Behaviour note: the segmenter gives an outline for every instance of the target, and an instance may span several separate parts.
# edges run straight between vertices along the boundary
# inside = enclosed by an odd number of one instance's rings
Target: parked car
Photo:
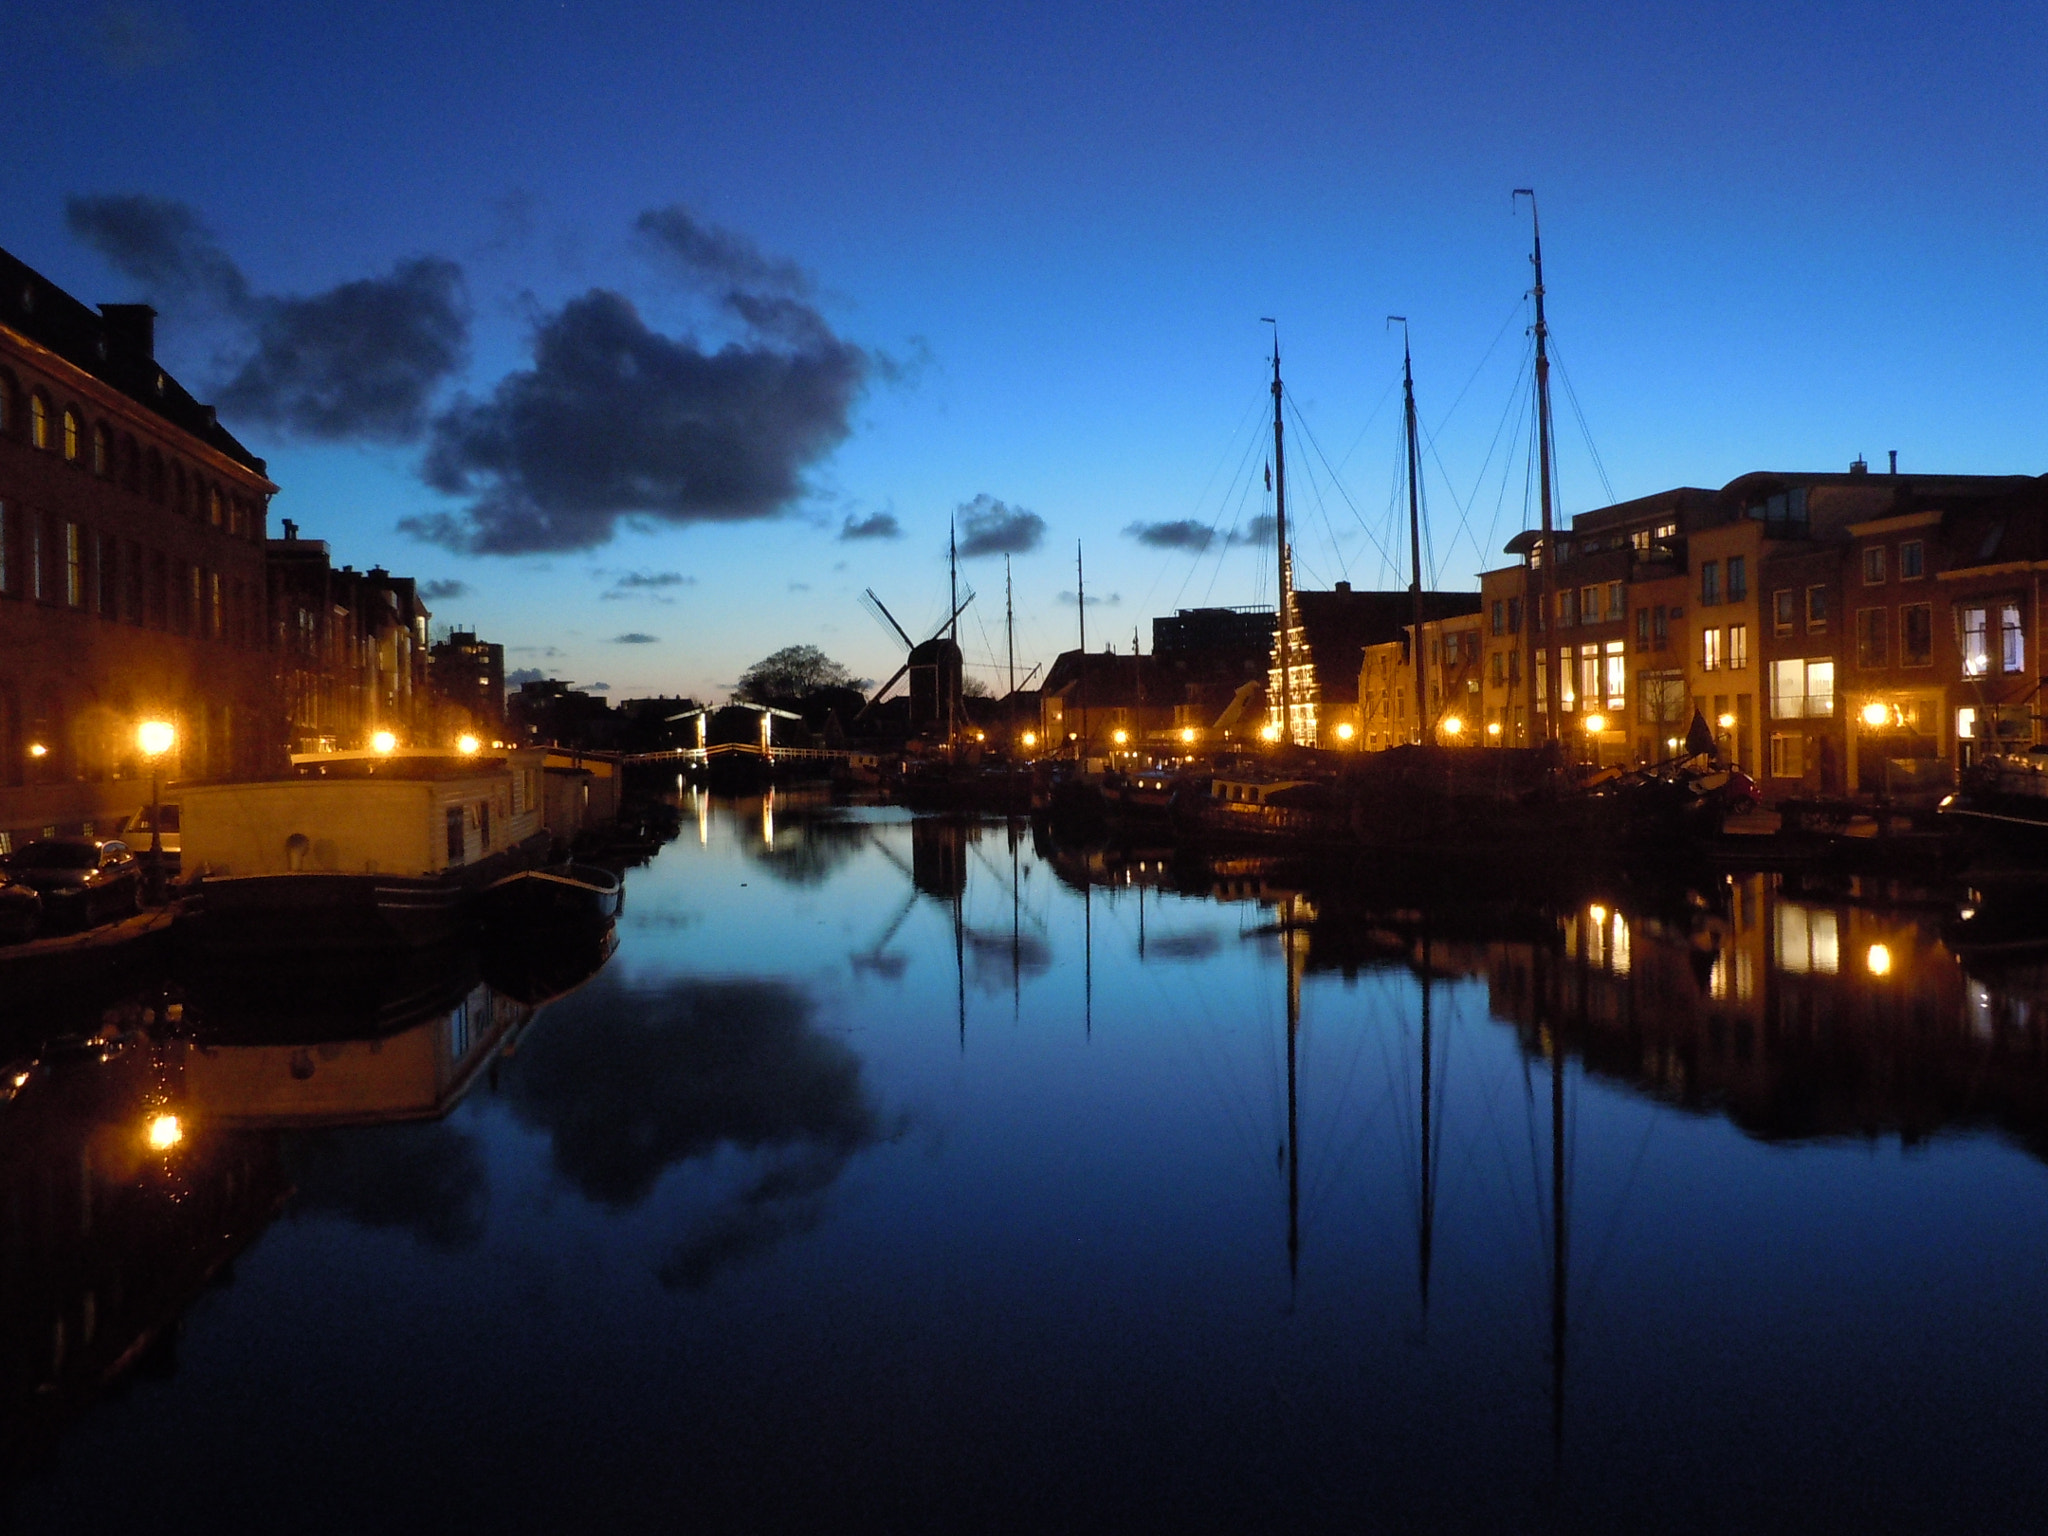
[[[7,872],[12,880],[39,893],[47,926],[91,927],[116,915],[126,915],[138,909],[141,883],[141,865],[125,842],[84,837],[61,837],[36,840],[15,853],[8,859]]]
[[[25,942],[35,937],[41,925],[43,906],[40,894],[31,887],[10,878],[4,871],[0,871],[0,944]]]
[[[161,804],[162,820],[161,844],[166,874],[175,875],[181,872],[181,843],[179,805],[173,801]],[[130,819],[121,836],[138,856],[146,859],[151,846],[152,832],[152,808],[146,804]]]

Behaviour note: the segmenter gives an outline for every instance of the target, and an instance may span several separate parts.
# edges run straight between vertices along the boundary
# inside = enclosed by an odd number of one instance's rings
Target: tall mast
[[[1407,319],[1395,316],[1388,319],[1404,324],[1404,344],[1405,438],[1406,442],[1412,579],[1411,584],[1414,629],[1412,660],[1419,743],[1428,744],[1432,736],[1424,660],[1424,605],[1419,526],[1419,442]]]
[[[1541,525],[1539,577],[1536,584],[1537,612],[1551,637],[1543,652],[1544,687],[1548,705],[1541,728],[1545,742],[1559,739],[1562,702],[1559,679],[1561,649],[1554,631],[1551,594],[1554,586],[1555,547],[1553,534],[1552,429],[1545,296],[1536,195],[1532,189],[1515,189],[1514,197],[1529,196],[1532,216],[1535,324],[1535,386],[1537,399]],[[1539,633],[1529,614],[1524,616],[1531,649]],[[1535,656],[1531,655],[1533,679]]]
[[[1273,326],[1273,375],[1271,390],[1273,398],[1274,478],[1279,595],[1277,618],[1279,669],[1280,740],[1287,745],[1293,744],[1291,709],[1291,644],[1292,588],[1286,523],[1281,361],[1276,322],[1268,316],[1263,322]]]
[[[1014,610],[1011,571],[1011,557],[1005,554],[1006,639],[1007,643],[1008,691],[1013,705],[1016,691],[1014,639]]]
[[[1078,690],[1081,709],[1081,730],[1076,758],[1085,762],[1088,743],[1088,694],[1087,681],[1088,659],[1085,623],[1085,586],[1081,543],[1077,541],[1076,565],[1077,573],[1077,611],[1079,627],[1079,671]]]
[[[951,674],[958,665],[959,655],[957,621],[959,607],[957,593],[957,539],[955,525],[949,519],[949,642],[953,648],[953,658],[946,658],[947,665],[941,668],[946,692],[945,704],[948,748],[952,747],[957,736],[956,699],[959,690],[957,681]]]

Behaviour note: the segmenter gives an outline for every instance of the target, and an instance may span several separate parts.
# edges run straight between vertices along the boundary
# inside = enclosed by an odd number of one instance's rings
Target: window
[[[1575,589],[1566,589],[1556,594],[1556,605],[1559,627],[1571,627],[1576,621],[1576,614],[1578,595]]]
[[[1803,776],[1803,737],[1797,734],[1774,734],[1770,739],[1770,775],[1779,778],[1798,778]]]
[[[1729,670],[1744,670],[1747,664],[1747,624],[1729,625],[1726,664]]]
[[[1791,589],[1780,589],[1773,593],[1774,626],[1775,632],[1780,635],[1790,634],[1794,628],[1796,595]]]
[[[1666,607],[1659,605],[1651,610],[1652,625],[1653,649],[1661,651],[1668,647],[1668,619]]]
[[[1932,629],[1930,604],[1915,604],[1901,607],[1901,663],[1908,666],[1926,666],[1932,663]]]
[[[1834,664],[1832,659],[1812,659],[1792,658],[1776,661],[1772,667],[1772,713],[1777,718],[1828,717],[1834,713]]]
[[[1505,669],[1504,652],[1497,650],[1492,653],[1491,662],[1491,682],[1493,686],[1500,687],[1504,685],[1505,679]]]
[[[1655,526],[1653,537],[1655,541],[1662,541],[1676,538],[1678,533],[1678,525],[1676,521],[1668,521]]]
[[[1962,646],[1962,668],[1965,676],[1981,676],[1988,670],[1989,662],[1987,609],[1982,606],[1970,606],[1959,609]]]
[[[1638,651],[1645,651],[1649,649],[1650,630],[1650,612],[1648,607],[1636,609],[1636,647]]]
[[[1830,908],[1809,908],[1790,902],[1780,902],[1774,909],[1774,936],[1778,966],[1785,973],[1836,974],[1839,964],[1839,938],[1837,914]]]
[[[1899,547],[1899,576],[1901,580],[1919,579],[1924,575],[1924,543],[1919,540],[1903,541]]]
[[[85,596],[84,587],[84,544],[82,531],[78,523],[66,522],[63,529],[64,541],[65,578],[64,587],[66,605],[75,608],[83,606]]]
[[[1631,532],[1629,541],[1631,549],[1639,554],[1647,554],[1651,547],[1651,534],[1647,529]]]
[[[225,631],[223,587],[222,576],[217,572],[209,572],[206,577],[207,621],[207,638],[218,640],[222,638]]]
[[[1625,641],[1608,641],[1604,648],[1607,710],[1611,713],[1624,711],[1626,704],[1626,664]]]
[[[44,517],[32,515],[30,519],[30,534],[28,558],[33,597],[37,602],[48,601],[51,595],[48,568],[47,543]]]
[[[1596,586],[1585,586],[1580,591],[1580,621],[1585,624],[1597,623],[1601,617],[1600,589]]]
[[[1601,648],[1597,643],[1581,646],[1580,663],[1580,683],[1579,696],[1584,702],[1584,707],[1589,711],[1601,708],[1602,690]]]
[[[2025,669],[2025,645],[2020,606],[2015,601],[2001,604],[2000,617],[2001,669],[2007,673],[2019,673]]]
[[[1887,610],[1880,608],[1858,610],[1856,626],[1856,643],[1857,665],[1861,668],[1881,668],[1887,665]]]
[[[92,472],[100,478],[107,478],[110,472],[110,443],[108,430],[104,424],[95,424],[92,435]]]
[[[1522,599],[1518,597],[1511,597],[1507,603],[1508,614],[1507,621],[1509,634],[1518,634],[1521,626]]]
[[[1825,586],[1810,586],[1806,594],[1806,618],[1808,631],[1824,631],[1827,625],[1828,613],[1828,594]]]
[[[1505,615],[1505,605],[1503,601],[1497,599],[1492,601],[1490,611],[1491,633],[1497,637],[1504,633]]]
[[[1608,583],[1606,618],[1610,621],[1624,621],[1627,613],[1625,584],[1619,581]]]
[[[104,618],[112,619],[118,616],[118,541],[109,535],[100,535],[96,541],[95,562],[97,571],[96,596],[96,610]]]
[[[1577,701],[1576,672],[1574,655],[1571,646],[1560,647],[1558,666],[1560,709],[1564,711],[1574,711]]]
[[[1746,601],[1747,593],[1746,570],[1746,556],[1730,556],[1726,563],[1727,570],[1726,595],[1728,601],[1734,603]]]
[[[1788,490],[1767,498],[1765,502],[1749,509],[1749,517],[1762,519],[1772,536],[1803,538],[1806,534],[1808,519],[1805,487]]]
[[[46,451],[51,446],[50,419],[50,407],[46,397],[38,392],[30,396],[30,441],[33,448]]]
[[[65,461],[77,463],[81,452],[81,440],[80,421],[75,411],[67,408],[62,415],[62,450]]]
[[[207,490],[207,502],[209,522],[214,528],[222,525],[222,506],[220,493],[217,487],[209,486]]]
[[[1705,561],[1700,568],[1700,601],[1703,606],[1711,606],[1720,603],[1720,589],[1719,585],[1720,567],[1718,561]]]
[[[1702,631],[1701,667],[1704,672],[1713,672],[1720,669],[1722,661],[1722,647],[1723,635],[1722,630],[1716,627],[1711,627]]]
[[[1862,579],[1865,586],[1884,584],[1886,577],[1886,556],[1884,546],[1878,545],[1865,548],[1862,554]]]

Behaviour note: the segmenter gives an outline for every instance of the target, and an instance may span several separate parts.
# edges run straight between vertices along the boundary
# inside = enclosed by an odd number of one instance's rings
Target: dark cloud
[[[885,511],[877,511],[864,518],[856,520],[852,515],[846,517],[838,536],[841,541],[872,539],[895,539],[903,536],[903,531],[895,515]]]
[[[465,399],[435,421],[423,474],[436,490],[469,499],[465,511],[407,518],[399,526],[428,542],[474,552],[505,553],[594,547],[610,540],[621,517],[679,524],[771,518],[804,493],[803,473],[850,435],[850,412],[865,384],[871,363],[863,349],[835,337],[815,313],[788,299],[736,307],[749,324],[749,338],[708,352],[693,339],[668,337],[648,328],[627,298],[595,288],[540,322],[533,342],[534,366],[508,375],[483,399]]]
[[[457,579],[438,579],[425,582],[420,589],[422,597],[429,601],[445,600],[458,598],[468,595],[471,590],[467,582]]]
[[[332,441],[361,439],[396,442],[414,439],[426,429],[432,393],[463,363],[470,324],[460,267],[443,258],[421,257],[396,264],[388,276],[349,281],[315,296],[263,299],[255,323],[256,351],[218,391],[222,412],[272,423],[311,438]]]
[[[747,294],[763,290],[789,296],[805,296],[812,290],[809,276],[793,260],[765,255],[746,235],[700,222],[682,204],[642,212],[634,223],[640,240],[690,281]]]
[[[815,1028],[811,997],[786,981],[681,979],[657,991],[635,991],[604,976],[554,1007],[508,1062],[501,1087],[517,1118],[549,1135],[554,1167],[585,1198],[617,1210],[641,1204],[670,1167],[691,1160],[708,1163],[723,1149],[740,1154],[748,1171],[721,1204],[684,1234],[659,1269],[664,1284],[697,1289],[729,1264],[758,1254],[781,1237],[814,1226],[823,1213],[823,1195],[853,1157],[891,1132],[883,1123],[863,1081],[860,1059],[841,1041]]]
[[[612,637],[611,643],[625,645],[641,645],[658,643],[658,637],[642,632],[635,631],[625,633]]]
[[[1273,514],[1259,514],[1250,519],[1243,529],[1231,534],[1228,541],[1232,546],[1272,544],[1276,537],[1277,523]]]
[[[484,1233],[488,1188],[484,1158],[474,1138],[444,1121],[307,1133],[286,1139],[285,1162],[296,1190],[292,1209],[301,1213],[332,1213],[365,1227],[405,1229],[428,1246],[456,1251],[473,1247]]]
[[[1112,593],[1107,595],[1091,594],[1086,599],[1086,606],[1116,606],[1121,604],[1122,600],[1120,593]],[[1057,599],[1061,604],[1070,605],[1076,603],[1076,593],[1072,590],[1061,590],[1057,595]]]
[[[793,593],[811,591],[811,586],[807,583],[796,581],[792,581],[787,584],[787,590]]]
[[[87,31],[94,50],[106,67],[117,76],[126,77],[177,65],[193,54],[193,39],[182,18],[169,9],[130,1],[102,7],[90,20]]]
[[[612,686],[603,680],[585,685],[587,692],[609,692]]]
[[[622,590],[667,588],[681,586],[695,586],[696,578],[679,572],[664,571],[660,572],[628,572],[621,575],[614,581],[614,587]]]
[[[65,206],[71,232],[139,286],[143,297],[170,316],[196,318],[225,328],[225,376],[213,384],[224,413],[260,421],[318,440],[406,441],[426,429],[432,393],[463,363],[470,319],[460,267],[440,257],[422,257],[400,262],[385,276],[353,280],[309,296],[259,295],[189,207],[179,202],[140,195],[72,197]]]
[[[1220,938],[1213,929],[1197,929],[1176,933],[1170,932],[1153,938],[1147,946],[1146,958],[1176,961],[1204,959],[1217,953],[1220,947]]]
[[[1194,518],[1149,523],[1133,521],[1123,529],[1123,533],[1150,547],[1200,552],[1207,549],[1216,536],[1214,529]]]
[[[537,668],[518,668],[507,673],[506,680],[508,690],[516,690],[525,683],[545,681],[549,674],[544,670]]]
[[[1037,547],[1045,534],[1046,524],[1042,517],[1021,507],[1013,507],[984,493],[955,508],[955,527],[958,538],[958,552],[963,557],[1025,553]]]

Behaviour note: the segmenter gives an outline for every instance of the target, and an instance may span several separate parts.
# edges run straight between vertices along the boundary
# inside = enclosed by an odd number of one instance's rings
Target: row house
[[[45,834],[112,830],[146,801],[150,774],[136,736],[145,719],[172,723],[176,745],[158,766],[168,778],[219,779],[256,775],[281,767],[264,620],[264,535],[271,484],[264,466],[155,361],[154,312],[143,305],[86,306],[11,255],[0,250],[0,657],[0,847]]]
[[[1364,739],[1368,712],[1379,720],[1388,706],[1386,698],[1363,698],[1367,648],[1396,643],[1412,631],[1418,596],[1412,591],[1354,591],[1348,582],[1337,582],[1332,590],[1293,592],[1293,623],[1289,626],[1288,683],[1285,695],[1295,743],[1340,750]],[[1429,591],[1420,595],[1424,624],[1479,614],[1479,598],[1473,594]],[[1276,638],[1267,683],[1269,725],[1278,729],[1281,709],[1281,649]]]
[[[1475,611],[1424,622],[1424,677],[1428,691],[1428,716],[1433,740],[1445,743],[1469,742],[1483,727],[1480,698],[1485,661],[1484,614]],[[1357,745],[1364,750],[1377,751],[1415,742],[1422,726],[1414,710],[1413,624],[1398,639],[1366,646],[1359,680],[1360,722]]]
[[[414,581],[377,569],[333,568],[327,542],[300,538],[295,524],[285,521],[283,538],[267,542],[269,597],[275,645],[276,687],[292,752],[311,753],[368,748],[377,732],[388,731],[403,745],[443,745],[428,684],[430,614]]]

